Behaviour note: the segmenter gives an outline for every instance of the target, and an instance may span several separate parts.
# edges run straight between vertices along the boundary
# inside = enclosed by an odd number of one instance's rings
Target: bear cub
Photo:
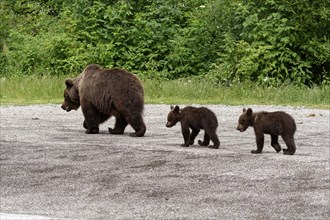
[[[210,140],[215,144],[208,147],[216,149],[220,147],[220,142],[217,136],[216,132],[218,125],[217,117],[212,111],[207,108],[203,107],[199,107],[199,108],[188,106],[182,109],[179,108],[179,106],[174,106],[176,107],[171,106],[171,110],[168,115],[166,127],[173,127],[177,122],[181,122],[181,126],[182,134],[184,139],[184,143],[180,146],[187,147],[194,144],[194,140],[202,128],[205,132],[203,141],[198,140],[198,144],[202,146],[209,146]],[[190,129],[193,131],[190,133]]]
[[[294,139],[294,134],[296,130],[296,124],[294,120],[291,116],[286,113],[281,111],[273,112],[258,112],[254,113],[250,107],[246,111],[245,107],[241,116],[239,117],[237,129],[238,131],[243,132],[250,126],[254,127],[255,137],[256,135],[257,150],[253,150],[250,152],[256,154],[262,152],[264,144],[264,134],[271,134],[271,145],[277,152],[281,152],[281,147],[278,141],[279,134],[287,145],[287,149],[283,149],[283,153],[286,155],[293,155],[296,150]]]

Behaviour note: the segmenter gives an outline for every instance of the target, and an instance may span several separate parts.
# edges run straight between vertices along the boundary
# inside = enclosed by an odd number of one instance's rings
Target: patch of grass
[[[66,77],[46,77],[30,76],[28,77],[23,77],[1,78],[0,81],[0,88],[1,86],[0,95],[0,104],[9,104],[20,105],[35,104],[56,103],[60,103],[63,97],[64,81]]]
[[[145,80],[144,83],[146,94],[146,103],[183,104],[214,104],[237,105],[251,105],[255,104],[272,105],[287,105],[313,107],[330,109],[330,86],[323,86],[311,88],[294,86],[295,85],[284,85],[280,87],[266,87],[249,83],[235,85],[228,87],[227,86],[215,85],[209,82],[202,82],[195,80],[180,79],[182,80],[167,81]]]
[[[208,81],[202,82],[198,80],[191,79],[169,80],[158,80],[144,79],[143,81],[145,92],[145,102],[151,104],[211,104],[240,105],[251,105],[255,104],[272,105],[284,105],[301,106],[330,109],[330,86],[323,86],[311,88],[294,86],[295,85],[284,85],[280,87],[267,87],[256,85],[252,83],[247,83],[239,85],[234,85],[230,87],[215,85]],[[14,104],[16,105],[53,103],[60,104],[63,100],[64,80],[69,76],[51,77],[46,77],[42,78],[35,76],[23,77],[4,78],[0,79],[0,104]]]

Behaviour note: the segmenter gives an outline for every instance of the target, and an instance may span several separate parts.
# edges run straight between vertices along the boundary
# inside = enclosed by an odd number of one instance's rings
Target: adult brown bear
[[[242,113],[238,121],[238,125],[236,129],[243,133],[251,125],[254,129],[257,145],[257,150],[253,150],[250,152],[256,154],[262,152],[264,144],[264,134],[271,134],[271,145],[277,152],[281,152],[281,147],[278,141],[279,134],[283,139],[287,146],[287,149],[283,149],[283,153],[286,155],[293,155],[296,150],[294,139],[294,135],[296,131],[296,124],[294,120],[291,116],[286,113],[281,111],[273,112],[253,112],[251,108],[246,109],[244,108]]]
[[[67,111],[76,110],[81,106],[82,111],[85,119],[83,125],[87,129],[85,133],[92,134],[99,133],[99,124],[103,123],[112,116],[116,117],[115,128],[109,128],[109,132],[112,134],[123,134],[125,129],[128,124],[130,124],[136,132],[130,135],[140,137],[144,135],[146,131],[146,127],[142,117],[144,105],[144,92],[142,84],[138,78],[133,74],[127,71],[118,68],[110,69],[103,68],[99,65],[95,64],[89,64],[79,76],[73,79],[68,79],[65,81],[66,87],[64,91],[64,101],[61,107]]]

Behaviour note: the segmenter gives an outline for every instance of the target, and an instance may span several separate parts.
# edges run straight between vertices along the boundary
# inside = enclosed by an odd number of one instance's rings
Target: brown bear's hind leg
[[[216,127],[214,128],[207,128],[205,129],[205,133],[204,144],[208,144],[205,146],[209,145],[209,141],[210,139],[213,143],[213,145],[210,145],[209,148],[218,149],[220,145],[220,142],[217,136],[216,131]],[[209,138],[207,139],[206,140],[206,135]]]
[[[140,137],[144,136],[144,135],[146,131],[146,127],[145,125],[142,117],[141,114],[137,114],[139,115],[133,115],[128,117],[127,120],[127,121],[132,127],[135,131],[135,133],[130,134],[130,136],[135,137]]]
[[[201,129],[198,129],[192,128],[192,131],[189,142],[189,145],[193,145],[194,143],[194,141],[197,135],[199,134],[200,130]]]
[[[281,147],[279,143],[278,142],[278,136],[276,135],[271,135],[271,146],[275,149],[277,153],[281,151]]]
[[[209,134],[210,138],[214,144],[215,145],[210,145],[209,148],[218,149],[220,145],[220,142],[216,134],[217,133],[214,133],[210,135]]]
[[[293,155],[295,153],[296,149],[295,143],[294,140],[293,135],[288,136],[290,135],[283,136],[282,134],[282,137],[285,142],[287,146],[287,149],[283,149],[283,153],[286,155]]]
[[[210,137],[208,136],[206,132],[205,132],[204,136],[204,140],[203,141],[199,140],[198,143],[199,145],[204,146],[208,146],[210,141]]]
[[[217,136],[216,131],[216,127],[211,127],[211,128],[206,125],[204,125],[205,129],[204,141],[199,141],[199,144],[202,146],[208,146],[210,142],[210,139],[213,143],[213,145],[210,145],[209,148],[218,149],[220,145],[220,142]]]
[[[114,129],[110,128],[110,127],[108,128],[109,132],[109,133],[114,134],[123,134],[125,129],[128,124],[125,118],[120,115],[116,117],[116,121]]]

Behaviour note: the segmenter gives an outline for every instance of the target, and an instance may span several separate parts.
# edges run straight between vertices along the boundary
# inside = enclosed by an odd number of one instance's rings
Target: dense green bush
[[[235,18],[232,31],[226,32],[225,37],[224,52],[220,55],[211,74],[212,77],[217,77],[219,81],[226,82],[241,81],[246,79],[256,81],[263,84],[273,85],[277,85],[287,81],[291,81],[298,84],[329,84],[330,60],[330,43],[329,39],[330,21],[330,2],[326,0],[314,1],[297,0],[291,1],[274,0],[256,1],[248,0],[235,4]],[[221,9],[217,12],[221,15]]]
[[[329,0],[310,1],[302,0],[285,1],[279,0],[254,1],[250,0],[185,0],[181,1],[169,0],[158,1],[148,0],[123,0],[117,1],[95,0],[33,0],[2,0],[0,4],[0,44],[1,48],[0,61],[0,76],[37,74],[38,75],[78,74],[88,63],[98,63],[107,67],[122,67],[137,73],[146,78],[165,78],[170,79],[194,76],[229,85],[235,82],[252,81],[267,85],[277,85],[286,82],[309,85],[316,84],[330,84],[330,46],[329,39],[330,19]]]
[[[69,22],[58,17],[59,11],[55,11],[55,9],[43,4],[43,1],[7,1],[1,3],[0,13],[6,15],[2,17],[0,21],[4,26],[5,33],[1,33],[1,40],[0,44],[3,49],[2,54],[5,58],[5,63],[2,64],[0,72],[1,76],[16,75],[28,75],[32,74],[43,75],[48,75],[68,73],[68,71],[73,69],[77,70],[79,65],[82,67],[79,57],[79,46],[75,40],[75,35],[69,31],[70,26]],[[71,59],[76,57],[75,62]]]

